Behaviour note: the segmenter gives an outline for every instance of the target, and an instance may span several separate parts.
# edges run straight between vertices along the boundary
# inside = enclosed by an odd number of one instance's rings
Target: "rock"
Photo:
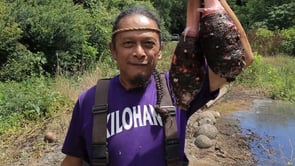
[[[196,137],[195,142],[194,142],[197,147],[202,148],[208,148],[212,146],[213,145],[213,141],[211,139],[204,135],[200,135]]]
[[[220,113],[220,112],[209,110],[207,111],[209,112],[213,115],[214,115],[215,118],[219,118],[221,116]]]
[[[57,141],[57,139],[56,134],[55,134],[52,132],[47,132],[44,137],[44,141],[48,143],[58,142]]]
[[[199,125],[201,126],[205,124],[207,124],[214,125],[214,124],[213,120],[207,117],[205,117],[199,120]]]
[[[215,125],[216,121],[216,119],[214,115],[210,112],[209,111],[205,111],[200,113],[199,112],[198,119],[198,120],[202,119],[206,117],[211,119]]]
[[[196,133],[195,132],[195,136],[202,135],[204,135],[210,138],[210,139],[214,139],[217,136],[218,132],[217,128],[213,125],[209,124],[205,124],[201,126],[200,126]]]

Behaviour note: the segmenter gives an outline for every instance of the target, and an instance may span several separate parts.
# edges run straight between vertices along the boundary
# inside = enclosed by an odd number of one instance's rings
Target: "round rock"
[[[209,124],[203,124],[205,125],[201,125],[195,134],[195,136],[202,135],[204,135],[210,138],[211,139],[217,138],[216,137],[218,133],[218,132],[217,128],[213,125]]]
[[[207,117],[205,117],[199,120],[199,124],[200,126],[206,124],[214,125],[212,124],[214,124],[213,120]]]
[[[208,111],[203,111],[205,112],[201,112],[198,116],[198,118],[199,120],[204,118],[207,117],[205,118],[209,118],[213,121],[214,125],[216,123],[216,119],[214,115],[210,112]]]
[[[219,112],[210,110],[207,111],[214,115],[215,118],[219,118],[221,116]]]
[[[211,139],[204,135],[200,135],[196,137],[195,142],[194,142],[197,147],[202,148],[208,148],[212,146],[213,145],[213,141]]]
[[[57,140],[57,139],[56,135],[52,132],[47,132],[44,137],[44,141],[50,143],[56,142]]]

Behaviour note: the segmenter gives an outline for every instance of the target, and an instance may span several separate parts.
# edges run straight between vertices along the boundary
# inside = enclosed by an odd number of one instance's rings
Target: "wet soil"
[[[215,125],[219,132],[219,133],[214,141],[215,143],[212,147],[205,149],[201,149],[194,145],[194,141],[195,139],[193,135],[195,128],[193,124],[196,120],[194,114],[190,119],[187,128],[186,153],[190,161],[190,166],[240,166],[242,165],[253,166],[257,165],[257,162],[251,154],[251,150],[249,144],[252,141],[260,139],[254,134],[249,129],[247,134],[243,134],[239,126],[239,120],[231,116],[232,113],[236,111],[249,111],[253,100],[259,98],[264,98],[265,96],[263,89],[251,89],[243,87],[237,86],[227,86],[227,93],[224,95],[217,101],[208,108],[208,107],[201,111],[209,110],[218,112],[222,115],[217,119],[217,121]]]
[[[215,140],[215,144],[211,147],[206,149],[200,149],[195,146],[193,134],[195,130],[193,122],[195,121],[194,116],[190,118],[187,129],[186,149],[185,150],[190,161],[190,166],[233,166],[248,165],[246,166],[256,165],[256,161],[252,156],[250,152],[249,141],[255,139],[255,136],[251,135],[242,135],[239,125],[239,121],[230,116],[232,112],[243,110],[248,111],[252,103],[253,99],[263,97],[264,95],[262,90],[252,89],[236,86],[231,86],[228,92],[211,106],[202,110],[212,110],[220,112],[221,116],[217,119],[216,126],[219,132]],[[32,166],[56,166],[60,164],[64,156],[61,152],[61,149],[70,119],[71,115],[70,111],[56,116],[39,126],[26,126],[31,129],[25,130],[28,132],[12,135],[5,135],[0,136],[0,165],[13,166],[29,165]],[[49,131],[55,133],[56,141],[52,143],[44,142],[44,134]]]

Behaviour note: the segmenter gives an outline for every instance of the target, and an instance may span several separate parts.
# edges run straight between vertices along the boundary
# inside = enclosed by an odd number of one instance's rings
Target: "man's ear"
[[[157,59],[159,60],[162,59],[162,51],[160,50],[157,55]]]
[[[116,53],[114,44],[111,42],[109,44],[109,48],[111,52],[112,56],[113,59],[116,60]]]
[[[162,59],[162,52],[164,45],[163,47],[164,43],[162,42],[161,41],[160,49],[158,53],[158,55],[157,55],[159,60]]]

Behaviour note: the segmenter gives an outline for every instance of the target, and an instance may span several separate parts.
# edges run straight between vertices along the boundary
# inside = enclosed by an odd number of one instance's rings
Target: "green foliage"
[[[51,116],[55,113],[62,110],[67,110],[72,106],[73,102],[66,98],[62,95],[52,90],[52,82],[48,80],[44,79],[36,79],[32,78],[18,83],[13,81],[8,82],[4,83],[0,83],[0,134],[5,132],[8,128],[15,127],[21,127],[22,123],[28,120],[39,120],[43,118],[47,118]]]
[[[179,34],[183,31],[185,27],[185,23],[186,19],[185,20],[186,14],[186,1],[180,1],[162,0],[152,0],[150,1],[154,4],[153,5],[157,10],[161,19],[164,23],[163,25],[166,27],[171,34],[174,33]]]
[[[286,54],[295,56],[295,27],[293,27],[283,30],[281,30],[280,33],[282,37],[283,40],[281,44],[280,43],[280,48],[281,52],[286,53]]]
[[[44,57],[43,53],[39,52],[35,53],[32,53],[25,48],[20,44],[15,47],[14,53],[13,51],[7,58],[7,60],[5,64],[4,63],[0,71],[0,80],[4,81],[6,80],[10,80],[21,81],[25,79],[27,79],[33,76],[42,76],[44,73],[42,66],[46,61],[45,57]]]
[[[295,61],[294,57],[284,56],[277,56],[279,57],[274,57],[274,59],[272,63],[271,63],[278,71],[279,78],[280,84],[274,86],[271,92],[272,97],[276,99],[280,99],[290,101],[295,102],[295,79],[294,74],[295,76],[294,65]]]
[[[11,15],[12,10],[9,4],[3,3],[5,2],[0,1],[0,70],[1,68],[1,67],[5,62],[8,58],[8,54],[15,49],[15,44],[16,46],[17,41],[21,36],[22,31],[21,30],[18,26],[14,19]]]
[[[282,4],[275,6],[271,6],[273,7],[269,10],[267,20],[267,27],[272,30],[279,29],[286,29],[295,25],[295,14],[294,10],[295,6],[295,2],[289,2],[291,3]]]
[[[143,1],[131,0],[103,0],[99,1],[87,0],[54,0],[50,1],[42,0],[19,0],[15,1],[9,0],[1,0],[0,5],[0,77],[3,81],[7,79],[22,80],[32,76],[39,76],[46,71],[54,75],[57,70],[60,73],[82,73],[94,67],[97,61],[104,61],[104,57],[109,57],[108,44],[110,38],[112,23],[116,15],[122,10],[134,4],[141,4],[147,6],[158,14],[161,20],[163,39],[169,38],[169,32],[174,33],[181,33],[185,26],[186,4],[184,1],[168,0],[158,1],[160,0]],[[272,0],[250,0],[244,1],[244,6],[236,6],[234,0],[228,0],[229,3],[246,29],[253,28],[255,32],[254,37],[250,39],[253,49],[263,55],[274,55],[281,52],[294,55],[294,27],[289,27],[294,25],[294,2],[291,0],[284,0],[280,1]]]
[[[265,28],[270,30],[283,29],[288,28],[294,25],[294,4],[293,0],[283,0],[279,1],[275,0],[250,0],[244,1],[244,5],[240,6],[232,5],[236,2],[234,0],[228,1],[246,30],[251,29],[261,28]]]
[[[1,1],[0,2],[0,30],[1,28],[0,35],[0,49],[2,49],[9,45],[14,43],[17,39],[19,39],[21,33],[22,33],[21,29],[18,28],[18,24],[16,23],[14,19],[11,15],[12,10],[9,5]]]
[[[174,54],[174,52],[177,42],[164,42],[162,48],[163,46],[162,53],[162,59],[158,62],[157,67],[157,69],[161,72],[167,71],[171,68],[170,67],[172,61],[172,57]]]
[[[294,27],[291,27],[291,28],[283,30],[279,30],[273,31],[263,28],[259,28],[248,33],[248,37],[251,42],[252,49],[262,55],[267,56],[271,55],[272,56],[283,53],[284,54],[291,55],[295,56],[295,31]]]
[[[105,0],[104,2],[107,7],[108,10],[114,10],[115,16],[121,11],[133,5],[141,5],[146,7],[154,13],[155,13],[160,20],[161,31],[162,37],[163,40],[167,40],[170,35],[169,30],[167,30],[167,28],[169,29],[169,23],[170,19],[167,13],[163,12],[170,10],[169,5],[170,1],[164,2],[162,0],[159,7],[159,3],[156,3],[152,1],[145,1],[127,0],[123,0],[125,1],[119,0]],[[116,17],[112,18],[115,19],[115,18]]]
[[[267,29],[263,28],[259,28],[256,30],[255,37],[255,38],[251,40],[253,41],[252,44],[253,49],[259,53],[259,54],[266,55],[273,55],[277,52],[275,52],[278,45],[279,40],[276,40],[274,32],[271,31]]]
[[[239,83],[244,84],[248,86],[257,87],[270,87],[275,86],[278,84],[280,84],[279,79],[279,77],[277,69],[270,65],[263,62],[263,58],[262,55],[261,55],[256,52],[254,54],[255,59],[253,63],[240,75],[238,76],[237,81]]]
[[[90,16],[82,7],[76,6],[71,2],[65,0],[59,1],[60,0],[44,1],[28,0],[30,1],[18,1],[14,3],[15,12],[15,16],[21,27],[24,32],[21,41],[23,44],[27,45],[29,50],[34,53],[37,52],[43,52],[47,60],[45,66],[45,70],[53,74],[56,70],[57,67],[66,71],[77,71],[84,59],[89,58],[94,61],[93,56],[83,56],[82,51],[83,45],[87,44],[87,40],[90,34],[87,27]]]
[[[100,72],[99,72],[102,78],[106,78],[111,77],[119,73],[116,63],[114,61],[111,56],[103,56],[105,57],[100,57],[102,58],[98,61],[97,66],[98,67]]]
[[[259,87],[264,89],[272,98],[276,99],[280,99],[295,102],[295,90],[294,65],[295,61],[294,57],[283,56],[273,57],[271,58],[275,58],[274,62],[265,62],[264,58],[260,54],[255,53],[255,60],[242,74],[238,76],[235,83],[245,85],[251,87]]]

